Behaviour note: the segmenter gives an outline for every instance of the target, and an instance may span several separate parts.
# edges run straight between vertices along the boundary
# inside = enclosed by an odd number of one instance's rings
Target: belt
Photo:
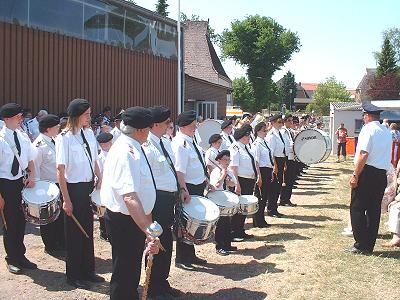
[[[177,191],[173,192],[158,190],[156,190],[156,193],[163,194],[171,196],[175,196],[179,195],[179,192]]]

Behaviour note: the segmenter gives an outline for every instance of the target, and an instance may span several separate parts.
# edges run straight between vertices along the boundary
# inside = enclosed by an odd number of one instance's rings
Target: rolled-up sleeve
[[[187,167],[189,158],[187,149],[184,146],[180,145],[176,148],[175,155],[175,169],[180,172],[186,174]]]
[[[68,161],[68,156],[67,158],[68,151],[66,143],[66,139],[61,135],[60,135],[56,138],[55,142],[56,152],[56,163],[58,167],[58,165],[62,165],[66,166]]]

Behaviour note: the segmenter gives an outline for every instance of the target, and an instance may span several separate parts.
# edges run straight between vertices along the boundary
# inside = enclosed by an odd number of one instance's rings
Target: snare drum
[[[307,165],[318,163],[325,161],[329,156],[332,149],[332,145],[331,140],[328,134],[321,130],[315,129],[306,129],[300,132],[299,132],[294,141],[294,145],[293,147],[295,156],[297,160]]]
[[[217,221],[218,221],[220,213],[218,206],[208,199],[200,196],[191,196],[191,202],[182,204],[182,209],[178,209],[177,213],[179,220],[179,226],[184,238],[184,242],[188,244],[200,244],[208,241],[214,235]]]
[[[207,198],[214,202],[219,208],[220,210],[220,216],[232,216],[237,213],[239,204],[239,197],[235,194],[231,192],[227,191],[219,190],[220,191],[211,192],[207,194]]]
[[[49,181],[44,181],[40,180],[35,183],[35,187],[31,188],[24,188],[22,191],[22,206],[24,214],[26,221],[36,225],[46,225],[55,221],[58,217],[60,213],[61,207],[60,195],[60,191],[56,184]]]
[[[91,194],[92,208],[94,213],[96,213],[98,217],[104,217],[106,211],[106,207],[101,204],[100,190],[95,189]]]
[[[258,205],[258,199],[256,196],[252,195],[242,195],[240,196],[239,197],[239,206],[238,213],[242,215],[250,215],[255,214],[258,210],[259,206]]]

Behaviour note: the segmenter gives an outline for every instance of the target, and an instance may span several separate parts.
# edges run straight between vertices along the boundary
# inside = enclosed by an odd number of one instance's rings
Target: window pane
[[[0,0],[0,20],[3,21],[12,23],[20,25],[26,25],[28,21],[28,0]]]
[[[124,18],[118,15],[109,12],[108,17],[108,42],[121,47],[124,47]]]
[[[150,28],[150,35],[152,54],[162,56],[168,58],[177,58],[177,32],[176,28],[158,21],[152,21]]]
[[[85,5],[84,10],[84,38],[90,40],[102,42],[106,42],[106,18],[107,14],[105,10],[91,6]]]
[[[125,46],[127,48],[145,52],[149,52],[149,43],[150,45],[149,36],[149,21],[147,18],[137,15],[133,13],[128,13],[127,11],[127,16],[125,26],[126,41]]]
[[[68,0],[30,0],[30,23],[32,27],[36,27],[48,31],[57,32],[61,34],[66,34],[78,37],[82,37],[82,3]]]

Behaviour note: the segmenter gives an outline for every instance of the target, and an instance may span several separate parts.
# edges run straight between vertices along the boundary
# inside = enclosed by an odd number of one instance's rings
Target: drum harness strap
[[[22,166],[21,159],[19,155],[15,144],[12,144],[8,138],[7,138],[5,134],[1,134],[0,137],[2,137],[10,147],[16,158],[19,164],[19,167],[22,171],[23,179],[26,180],[28,175],[28,172],[26,170],[22,170]]]

